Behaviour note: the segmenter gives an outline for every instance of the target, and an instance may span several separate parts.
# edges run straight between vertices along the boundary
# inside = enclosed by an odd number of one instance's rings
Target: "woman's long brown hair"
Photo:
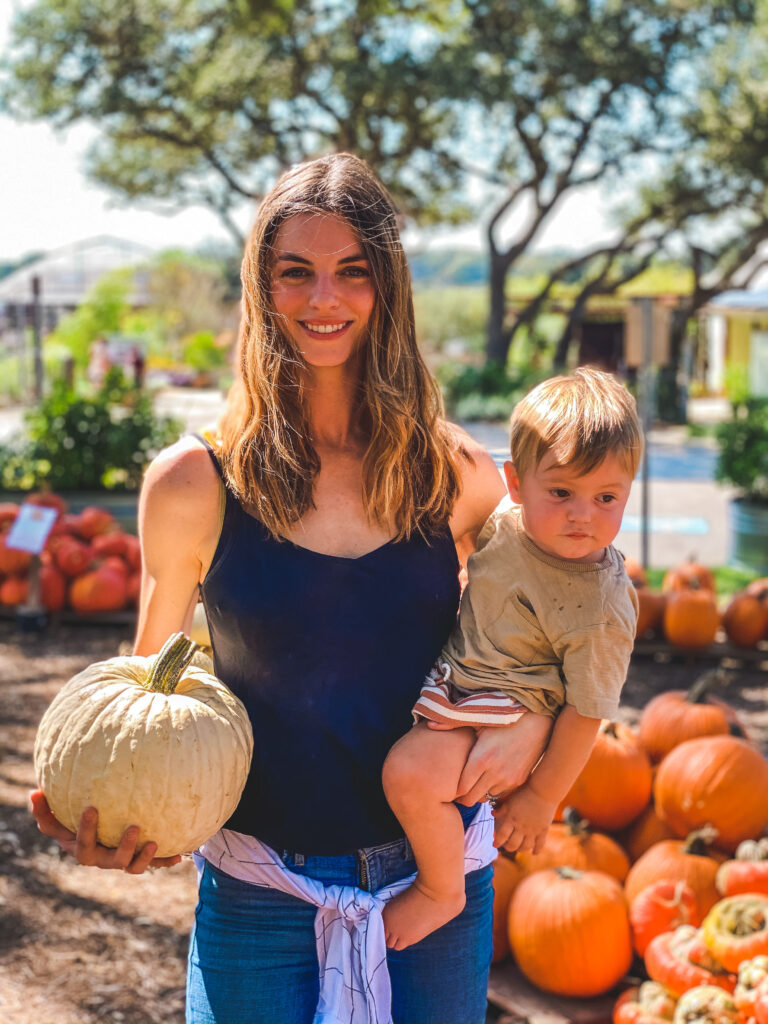
[[[426,536],[445,526],[460,489],[457,458],[466,456],[443,420],[440,393],[423,360],[416,342],[410,274],[398,230],[394,206],[385,189],[363,161],[349,154],[337,154],[299,165],[282,176],[260,206],[242,262],[243,308],[237,351],[236,378],[221,425],[221,457],[227,483],[241,501],[253,507],[262,524],[276,537],[283,535],[313,505],[313,483],[320,464],[311,439],[304,392],[307,364],[282,329],[271,300],[274,243],[280,227],[289,217],[304,213],[332,214],[345,220],[357,234],[370,265],[376,297],[362,352],[358,400],[359,421],[368,440],[363,466],[363,500],[370,521],[393,526],[398,540],[417,530]]]

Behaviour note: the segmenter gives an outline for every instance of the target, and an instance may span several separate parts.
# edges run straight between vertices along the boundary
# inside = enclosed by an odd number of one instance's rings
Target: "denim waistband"
[[[410,844],[405,836],[389,842],[363,848],[348,854],[333,857],[313,855],[285,849],[278,851],[284,865],[297,873],[321,879],[326,882],[339,882],[340,878],[333,877],[339,872],[347,876],[348,881],[367,891],[374,891],[415,871],[415,862]],[[478,805],[467,807],[457,804],[465,829],[476,814]]]

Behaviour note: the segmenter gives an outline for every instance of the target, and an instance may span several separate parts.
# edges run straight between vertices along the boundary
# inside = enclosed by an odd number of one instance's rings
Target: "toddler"
[[[546,751],[524,784],[508,793],[497,791],[489,777],[486,796],[494,805],[495,845],[511,850],[539,850],[558,807],[589,756],[601,719],[615,716],[634,640],[637,612],[637,597],[612,542],[618,532],[643,443],[633,397],[611,374],[583,367],[573,374],[544,381],[517,404],[511,419],[511,461],[504,466],[511,505],[502,503],[487,521],[468,564],[468,583],[463,595],[457,625],[425,683],[414,709],[415,727],[393,746],[383,768],[385,793],[410,842],[418,868],[415,883],[388,903],[383,913],[388,946],[399,950],[417,941],[458,914],[464,906],[463,826],[456,806],[458,784],[479,727],[511,724],[528,713],[552,716],[554,723]]]

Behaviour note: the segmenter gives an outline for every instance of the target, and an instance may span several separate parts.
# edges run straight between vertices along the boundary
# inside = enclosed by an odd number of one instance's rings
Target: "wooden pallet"
[[[741,665],[748,665],[752,668],[768,671],[768,640],[761,641],[755,648],[746,648],[738,647],[730,643],[723,634],[716,642],[703,648],[687,649],[674,646],[662,638],[646,638],[636,640],[632,655],[633,659],[650,659],[658,662],[683,661],[697,661],[720,664],[724,667],[737,667]]]
[[[487,1001],[505,1014],[504,1021],[508,1024],[569,1024],[611,1024],[613,1006],[620,993],[638,981],[629,979],[604,995],[591,998],[570,998],[543,992],[528,981],[510,959],[492,965],[489,982]],[[558,969],[553,963],[553,972]]]

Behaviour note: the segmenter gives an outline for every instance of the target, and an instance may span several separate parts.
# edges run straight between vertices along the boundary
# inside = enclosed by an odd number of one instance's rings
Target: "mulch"
[[[0,1024],[183,1024],[184,982],[187,938],[195,907],[195,872],[191,861],[136,877],[77,866],[37,829],[27,807],[27,793],[35,784],[32,757],[37,723],[56,692],[73,675],[95,661],[114,656],[132,638],[129,625],[101,627],[60,625],[40,634],[19,634],[11,621],[0,621],[0,676],[3,698],[0,704]],[[623,698],[622,718],[634,725],[646,700],[662,690],[687,687],[713,661],[694,657],[660,660],[650,655],[633,660]],[[768,750],[768,673],[757,663],[729,662],[731,681],[718,693],[733,703],[753,740]]]

